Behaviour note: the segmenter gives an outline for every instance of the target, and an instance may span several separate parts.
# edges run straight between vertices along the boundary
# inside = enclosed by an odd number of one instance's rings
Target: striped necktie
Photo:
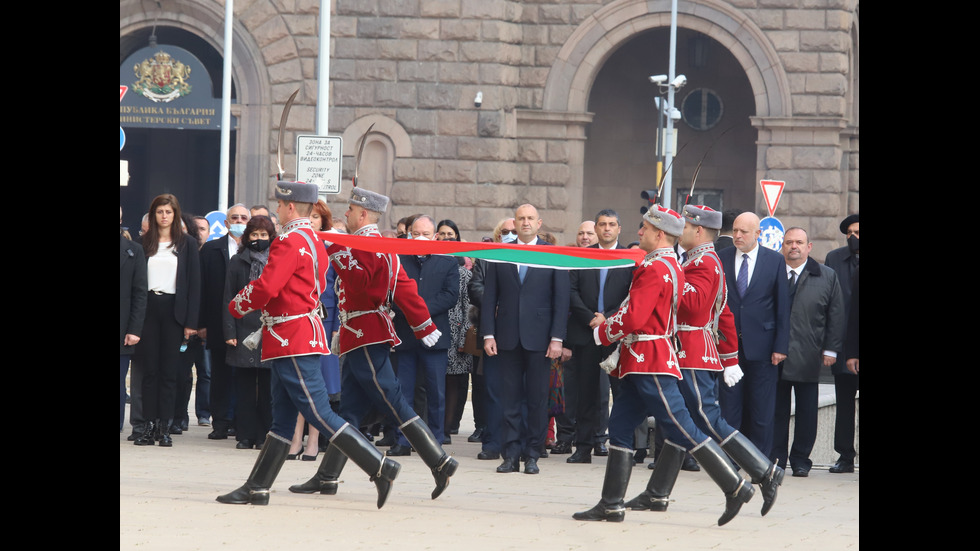
[[[749,258],[747,253],[743,253],[743,258],[736,281],[736,286],[740,297],[744,297],[747,288],[748,280],[748,260]]]

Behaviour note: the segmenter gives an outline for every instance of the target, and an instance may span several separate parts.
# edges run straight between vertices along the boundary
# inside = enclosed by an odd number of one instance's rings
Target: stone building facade
[[[358,175],[361,186],[390,195],[394,204],[384,224],[417,211],[456,221],[466,240],[477,240],[522,202],[536,204],[548,229],[563,243],[572,241],[578,224],[602,208],[613,207],[623,216],[623,243],[633,240],[639,219],[640,191],[655,187],[657,116],[652,99],[659,93],[646,77],[669,70],[671,0],[333,0],[330,22],[329,134],[344,137],[344,186],[330,205],[336,215],[343,215],[353,173],[355,146],[363,135],[365,148]],[[837,223],[859,207],[858,56],[858,0],[677,0],[676,73],[688,75],[688,86],[675,94],[675,106],[684,108],[684,119],[675,122],[677,155],[670,165],[676,209],[701,162],[696,191],[705,190],[707,204],[768,214],[759,181],[765,179],[787,182],[775,215],[784,225],[808,228],[817,260],[843,243]],[[234,197],[245,204],[273,203],[271,190],[277,171],[275,157],[280,115],[287,97],[300,89],[285,129],[287,179],[293,175],[295,135],[315,134],[320,0],[234,0],[233,79],[235,90]],[[136,47],[132,37],[152,26],[176,28],[223,52],[224,3],[216,0],[120,0],[121,60]],[[698,116],[712,115],[706,104],[682,103],[688,97],[717,97],[714,125],[696,129]],[[473,105],[479,91],[483,104]]]

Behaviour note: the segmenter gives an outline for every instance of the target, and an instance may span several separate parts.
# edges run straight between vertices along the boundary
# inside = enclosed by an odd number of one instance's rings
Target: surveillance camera
[[[662,74],[660,75],[653,75],[648,77],[650,82],[658,85],[662,84],[666,82],[668,77]]]
[[[686,75],[679,75],[669,84],[676,89],[679,89],[685,85],[687,81]]]
[[[480,108],[482,104],[483,98],[483,96],[482,91],[478,91],[476,95],[474,100],[474,104],[476,108]]]
[[[678,109],[674,108],[673,108],[670,113],[670,118],[675,121],[679,120],[683,117],[681,113]]]

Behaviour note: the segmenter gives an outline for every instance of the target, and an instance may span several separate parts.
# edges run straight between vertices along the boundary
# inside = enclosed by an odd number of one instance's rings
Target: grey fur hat
[[[359,187],[354,187],[351,191],[351,195],[348,203],[352,205],[357,205],[374,212],[383,213],[385,212],[390,201],[388,197]]]
[[[316,203],[318,199],[318,186],[315,184],[309,184],[304,182],[282,181],[278,181],[275,190],[275,198],[280,200],[302,203]]]
[[[651,224],[655,227],[662,230],[666,233],[676,237],[679,237],[683,231],[685,224],[684,220],[677,212],[655,204],[651,206],[647,212],[643,215],[643,219]]]
[[[722,225],[722,213],[703,205],[685,205],[682,210],[684,219],[693,224],[698,225],[712,229],[719,230]]]

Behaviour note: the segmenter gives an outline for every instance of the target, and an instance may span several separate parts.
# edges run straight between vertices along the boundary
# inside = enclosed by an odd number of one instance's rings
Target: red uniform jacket
[[[339,332],[339,354],[344,354],[359,347],[380,343],[389,343],[394,347],[401,343],[392,324],[391,304],[396,304],[405,315],[417,339],[421,339],[437,329],[430,317],[427,306],[418,294],[416,281],[408,277],[401,265],[397,255],[366,251],[334,244],[326,248],[337,273],[337,305],[341,326]],[[359,229],[354,235],[372,236],[383,239],[376,226],[372,224]]]
[[[236,319],[261,308],[263,317],[262,340],[262,360],[309,354],[329,354],[328,341],[318,309],[320,296],[326,284],[326,273],[329,266],[327,253],[322,242],[314,233],[308,218],[300,218],[288,222],[270,246],[268,262],[259,278],[246,285],[229,303],[229,310]],[[314,275],[313,252],[310,248],[310,241],[315,248],[317,259],[317,271]]]
[[[722,266],[711,242],[697,246],[688,252],[688,260],[683,266],[685,283],[678,309],[678,326],[677,337],[681,347],[677,354],[682,369],[701,369],[721,372],[726,366],[737,363],[737,338],[728,338],[735,335],[734,318],[727,306],[727,289]],[[729,339],[718,346],[715,335],[716,329]],[[725,360],[719,357],[719,348],[725,348],[727,353]],[[716,312],[720,312],[717,329],[714,327]]]
[[[598,327],[597,335],[602,345],[607,345],[623,340],[618,365],[610,374],[621,378],[629,374],[664,374],[682,378],[675,352],[670,338],[674,332],[675,321],[672,304],[684,285],[684,274],[677,262],[675,253],[669,248],[662,248],[647,254],[634,272],[627,300],[616,313]]]

